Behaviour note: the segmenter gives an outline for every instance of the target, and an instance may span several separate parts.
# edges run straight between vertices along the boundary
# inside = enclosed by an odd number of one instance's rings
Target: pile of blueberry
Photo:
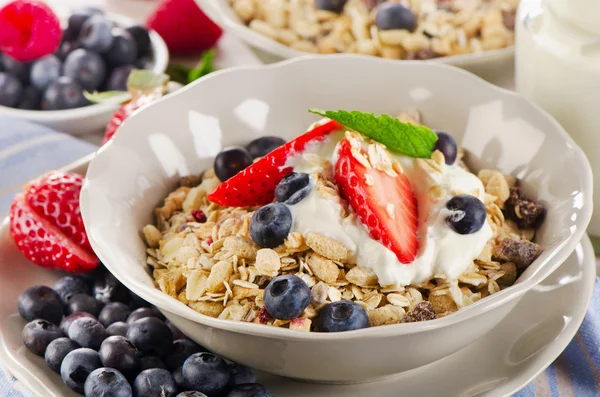
[[[56,282],[53,288],[45,286],[33,286],[22,293],[18,300],[18,312],[28,322],[23,331],[23,340],[28,349],[37,355],[44,357],[49,368],[60,374],[65,384],[74,391],[89,397],[213,397],[272,397],[271,393],[263,386],[255,382],[255,376],[249,368],[226,361],[188,339],[154,307],[131,292],[102,267],[88,275],[63,277]]]
[[[32,62],[22,63],[0,53],[0,106],[4,106],[30,110],[60,110],[82,107],[92,104],[83,96],[83,91],[95,91],[126,90],[127,79],[132,69],[145,67],[151,54],[151,43],[149,33],[143,26],[135,25],[124,28],[118,27],[97,8],[86,7],[74,12],[69,18],[67,27],[63,33],[62,43],[54,54],[47,55]]]

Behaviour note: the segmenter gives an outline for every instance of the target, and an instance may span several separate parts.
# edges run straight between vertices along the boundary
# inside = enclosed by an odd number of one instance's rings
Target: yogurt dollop
[[[323,195],[314,189],[299,203],[289,206],[294,221],[291,231],[301,233],[316,232],[340,241],[350,250],[357,265],[372,269],[377,276],[382,286],[403,286],[424,282],[436,277],[443,277],[449,280],[457,279],[483,250],[488,240],[492,238],[492,230],[487,222],[476,233],[465,235],[458,234],[446,225],[446,218],[451,214],[445,205],[455,194],[471,194],[483,201],[485,192],[482,182],[474,175],[457,165],[445,165],[440,172],[430,172],[418,164],[417,159],[389,153],[392,157],[400,163],[413,188],[417,200],[419,216],[418,236],[420,246],[418,254],[412,263],[401,263],[395,254],[378,241],[371,238],[367,229],[356,216],[343,217],[344,209],[339,197]],[[309,148],[305,153],[289,162],[295,172],[303,172],[309,174],[313,183],[315,175],[326,172],[326,167],[331,167],[337,159],[336,145],[344,137],[342,132],[332,135],[321,144]],[[444,198],[438,201],[433,201],[428,194],[433,187],[447,192]],[[313,161],[318,157],[323,161]]]

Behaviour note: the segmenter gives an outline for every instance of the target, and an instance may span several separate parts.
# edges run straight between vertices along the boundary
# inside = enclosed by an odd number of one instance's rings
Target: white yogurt
[[[480,180],[474,175],[455,165],[446,167],[442,174],[430,175],[415,165],[416,159],[403,156],[396,156],[410,180],[418,203],[419,217],[418,233],[420,248],[418,255],[412,263],[406,264],[400,262],[395,254],[379,242],[371,238],[367,229],[356,217],[341,218],[342,207],[338,198],[323,197],[314,189],[299,203],[289,206],[294,220],[292,231],[302,233],[317,232],[342,242],[353,253],[353,259],[357,265],[371,268],[376,274],[381,285],[394,285],[403,286],[426,281],[435,276],[442,276],[450,280],[458,278],[481,252],[492,235],[491,229],[487,222],[478,232],[468,235],[461,235],[455,232],[446,225],[445,220],[450,213],[446,208],[446,202],[452,197],[449,193],[446,199],[433,204],[427,194],[431,186],[438,185],[449,192],[457,191],[475,195],[483,201],[484,188]],[[336,156],[336,144],[342,139],[342,133],[333,135],[318,147],[310,148],[322,158],[334,163]],[[293,166],[295,172],[304,172],[310,175],[322,171],[323,167],[312,163],[302,158],[296,158],[288,164]]]

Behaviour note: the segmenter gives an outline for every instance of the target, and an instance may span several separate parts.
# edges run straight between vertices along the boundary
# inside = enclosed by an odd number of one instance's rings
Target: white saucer
[[[584,317],[591,298],[595,279],[595,257],[589,239],[586,235],[570,258],[542,283],[524,296],[517,306],[496,329],[464,349],[442,360],[383,381],[353,385],[332,385],[312,384],[263,374],[259,374],[259,381],[269,387],[277,397],[298,397],[302,396],[323,397],[357,397],[361,396],[394,397],[406,395],[431,396],[489,397],[508,396],[522,388],[554,361],[575,335]],[[22,385],[41,397],[77,397],[62,383],[60,376],[47,368],[42,358],[33,355],[22,345],[21,332],[25,323],[16,313],[17,296],[26,288],[35,284],[52,285],[61,274],[32,265],[18,251],[10,239],[6,220],[0,229],[0,343],[0,363],[18,379]],[[76,171],[84,172],[86,163],[82,161]],[[402,349],[402,346],[389,346],[393,349]]]

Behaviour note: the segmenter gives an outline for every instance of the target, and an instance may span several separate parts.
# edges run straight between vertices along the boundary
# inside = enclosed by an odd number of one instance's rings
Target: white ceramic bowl
[[[88,106],[74,109],[50,111],[16,109],[4,106],[0,106],[0,117],[4,116],[23,119],[47,126],[58,131],[75,135],[84,135],[89,133],[103,130],[107,125],[118,106],[111,104],[96,104]],[[150,64],[150,69],[156,73],[162,73],[166,70],[169,60],[169,53],[165,43],[161,37],[154,31],[150,31],[150,35],[152,47],[152,58]],[[128,26],[137,22],[133,19],[117,14],[106,13],[106,17],[120,26]],[[64,12],[59,14],[66,15]]]
[[[156,305],[191,338],[227,357],[262,370],[290,377],[332,382],[356,382],[389,375],[419,367],[454,353],[493,329],[518,303],[523,294],[538,284],[564,261],[582,237],[592,212],[592,178],[587,159],[558,123],[537,107],[514,93],[500,89],[460,69],[440,64],[413,62],[399,63],[382,59],[339,55],[301,58],[269,66],[235,68],[215,73],[147,107],[125,121],[115,139],[101,149],[90,165],[81,196],[81,210],[92,246],[100,258],[115,276],[136,293]],[[399,324],[341,333],[305,333],[261,325],[215,319],[202,315],[154,288],[145,263],[145,246],[140,231],[145,224],[153,222],[153,210],[175,186],[181,176],[202,171],[212,165],[213,157],[225,146],[245,143],[260,135],[278,135],[288,139],[304,131],[317,118],[306,111],[309,107],[371,111],[391,114],[410,107],[418,108],[429,126],[451,132],[469,153],[470,162],[476,169],[483,165],[495,167],[519,177],[527,193],[542,200],[548,209],[548,216],[536,238],[545,251],[524,273],[515,285],[446,317],[423,323]]]

